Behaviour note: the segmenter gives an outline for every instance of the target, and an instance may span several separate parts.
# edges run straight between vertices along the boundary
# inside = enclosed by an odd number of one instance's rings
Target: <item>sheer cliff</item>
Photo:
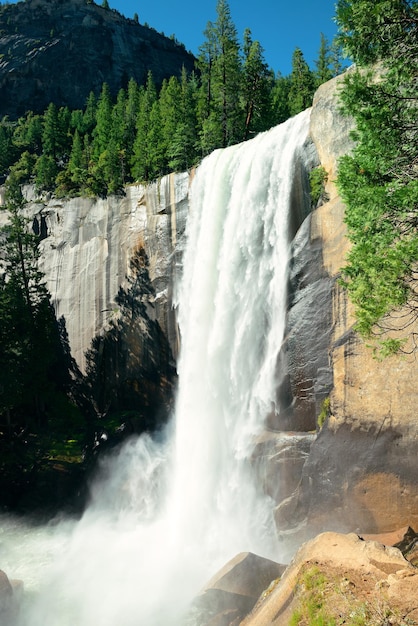
[[[189,71],[194,68],[194,58],[182,45],[150,28],[124,17],[116,11],[85,0],[28,0],[0,7],[0,117],[7,115],[13,120],[30,110],[41,114],[50,102],[73,109],[83,108],[91,91],[98,95],[104,82],[108,85],[113,96],[133,78],[139,84],[145,83],[148,71],[152,71],[156,84],[173,75],[179,76],[183,66]]]

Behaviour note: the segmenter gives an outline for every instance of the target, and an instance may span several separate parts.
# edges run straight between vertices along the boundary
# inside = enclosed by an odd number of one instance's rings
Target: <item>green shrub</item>
[[[331,412],[330,407],[330,398],[328,397],[326,398],[325,398],[322,404],[320,413],[319,414],[317,420],[318,428],[321,429],[326,419],[330,416]]]
[[[311,205],[314,209],[317,206],[320,199],[326,200],[325,188],[325,184],[328,179],[328,175],[324,167],[320,166],[311,170],[309,175],[310,189]]]

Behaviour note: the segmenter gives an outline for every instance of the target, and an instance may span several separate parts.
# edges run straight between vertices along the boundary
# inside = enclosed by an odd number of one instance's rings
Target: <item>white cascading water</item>
[[[178,303],[182,345],[179,366],[179,388],[174,419],[159,440],[146,435],[130,441],[102,467],[102,477],[92,488],[92,502],[80,522],[60,521],[41,528],[26,528],[12,518],[0,520],[0,566],[10,577],[23,579],[26,590],[17,626],[178,626],[189,601],[219,568],[240,551],[250,551],[280,561],[271,501],[256,488],[249,461],[253,444],[275,402],[277,357],[284,333],[289,245],[288,225],[294,169],[299,165],[309,126],[309,110],[288,121],[248,142],[212,153],[200,165],[191,189],[191,207]]]

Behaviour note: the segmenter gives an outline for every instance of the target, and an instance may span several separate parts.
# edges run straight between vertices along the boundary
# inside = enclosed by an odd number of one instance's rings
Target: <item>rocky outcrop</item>
[[[292,616],[299,615],[299,623],[304,623],[304,617],[313,619],[321,614],[328,624],[333,617],[340,623],[353,623],[356,616],[364,621],[358,623],[381,624],[385,617],[388,624],[406,624],[405,617],[413,623],[418,616],[418,572],[403,556],[399,550],[373,541],[363,541],[354,533],[345,535],[331,532],[327,532],[304,544],[297,553],[279,582],[264,593],[250,615],[241,622],[241,626],[288,626]]]
[[[114,97],[133,77],[138,84],[145,84],[148,72],[152,72],[156,85],[173,75],[180,76],[183,66],[190,71],[194,69],[194,57],[181,45],[150,28],[124,17],[116,11],[85,0],[28,0],[0,6],[0,118],[7,114],[13,120],[30,110],[41,114],[50,102],[73,109],[83,109],[90,91],[98,95],[105,81]]]
[[[64,318],[72,355],[82,370],[85,365],[85,351],[90,347],[92,339],[101,333],[117,318],[119,309],[114,302],[119,289],[128,287],[128,279],[132,275],[131,260],[137,251],[144,247],[149,261],[149,276],[154,293],[144,296],[150,317],[156,320],[169,341],[174,357],[177,352],[177,327],[173,310],[173,289],[178,257],[181,251],[188,205],[189,173],[168,176],[150,186],[134,185],[127,187],[125,196],[114,196],[104,199],[76,198],[64,201],[53,198],[39,198],[33,195],[32,187],[25,190],[29,201],[27,208],[31,219],[45,233],[41,245],[41,269],[45,274],[57,317]]]
[[[326,385],[330,399],[330,416],[312,444],[302,470],[300,483],[292,496],[279,504],[277,514],[281,530],[288,532],[293,528],[300,539],[328,529],[380,533],[410,524],[417,525],[418,505],[417,467],[415,446],[418,430],[415,415],[418,396],[416,356],[391,356],[382,361],[374,358],[373,351],[356,334],[352,306],[337,282],[349,246],[344,223],[344,207],[334,183],[338,157],[352,149],[349,137],[350,121],[339,114],[337,94],[339,78],[319,87],[315,97],[311,117],[311,133],[322,165],[328,172],[327,190],[329,201],[316,210],[300,230],[309,246],[317,245],[320,250],[302,291],[313,289],[326,296],[318,300],[327,321],[324,325],[318,307],[314,315],[314,324],[307,324],[313,336],[311,344],[318,343],[317,365],[307,351],[296,351],[301,357],[303,373],[313,367],[317,380],[321,380],[321,373],[327,372]],[[301,373],[300,379],[305,386],[312,376]]]
[[[287,567],[252,553],[241,553],[229,562],[210,580],[202,591],[195,599],[189,612],[186,622],[189,626],[227,626],[231,624],[239,624],[244,617],[252,610],[260,595],[271,583],[279,578]]]
[[[11,623],[15,616],[16,616],[23,589],[23,585],[21,581],[15,580],[10,580],[4,571],[0,570],[0,624],[6,624]]]

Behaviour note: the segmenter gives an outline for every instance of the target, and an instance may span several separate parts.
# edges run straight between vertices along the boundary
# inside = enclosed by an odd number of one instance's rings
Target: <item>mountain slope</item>
[[[42,113],[50,102],[73,109],[83,108],[90,91],[98,95],[104,81],[108,84],[113,95],[133,77],[139,85],[146,81],[147,74],[150,69],[157,84],[167,77],[180,74],[183,66],[190,71],[194,66],[194,57],[185,50],[184,46],[131,19],[127,19],[117,12],[84,0],[25,0],[12,5],[0,6],[0,118],[7,114],[13,120],[29,110]]]

